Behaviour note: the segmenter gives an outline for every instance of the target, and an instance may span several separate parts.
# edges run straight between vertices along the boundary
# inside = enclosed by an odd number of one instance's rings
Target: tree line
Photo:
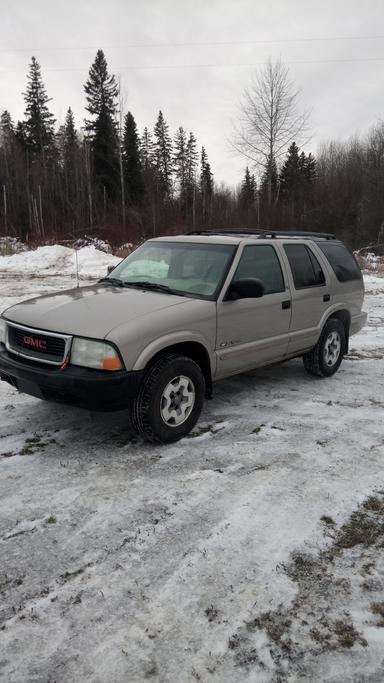
[[[91,232],[120,243],[128,239],[136,240],[167,231],[176,231],[180,225],[194,227],[210,222],[213,210],[214,180],[205,147],[198,149],[196,136],[180,126],[172,140],[163,112],[159,111],[153,132],[146,127],[140,136],[133,114],[128,111],[123,117],[119,111],[119,89],[115,76],[110,74],[103,50],[98,50],[84,87],[87,116],[81,128],[77,130],[72,109],[68,108],[63,126],[56,127],[38,61],[32,56],[25,94],[25,117],[15,125],[8,110],[3,112],[0,119],[0,186],[2,190],[0,229],[4,235],[19,236],[22,240],[39,241],[51,238],[61,239],[79,236]]]
[[[237,189],[216,185],[205,147],[199,148],[195,135],[180,126],[172,137],[161,109],[152,131],[146,127],[140,134],[132,112],[123,113],[119,104],[120,93],[116,77],[109,73],[104,52],[98,50],[84,87],[87,117],[77,128],[72,110],[68,108],[63,125],[58,127],[52,114],[39,63],[32,57],[24,95],[25,109],[24,119],[15,124],[9,112],[4,110],[0,118],[0,233],[32,242],[73,239],[86,233],[99,236],[115,244],[144,239],[155,235],[207,228],[245,229],[275,227],[333,231],[358,246],[380,240],[384,229],[384,125],[377,125],[365,139],[339,143],[331,142],[322,146],[316,158],[300,149],[302,134],[308,123],[308,114],[297,112],[296,97],[283,64],[269,61],[250,89],[246,90],[242,107],[243,120],[236,133],[234,145],[247,160],[244,176]]]

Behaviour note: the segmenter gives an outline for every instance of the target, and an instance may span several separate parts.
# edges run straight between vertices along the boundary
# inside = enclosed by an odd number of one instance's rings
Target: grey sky
[[[324,0],[315,3],[310,0],[157,0],[113,0],[109,2],[97,0],[68,0],[57,2],[50,0],[16,0],[13,4],[2,2],[0,32],[0,110],[8,108],[15,120],[22,117],[24,109],[23,96],[30,57],[34,54],[40,63],[48,94],[53,100],[49,106],[61,123],[69,105],[74,110],[77,125],[81,124],[84,113],[83,85],[97,49],[102,48],[105,52],[111,72],[120,75],[126,110],[131,110],[141,131],[144,126],[152,128],[161,107],[173,135],[179,124],[195,133],[199,144],[206,147],[216,180],[234,184],[240,181],[246,163],[230,149],[229,139],[244,87],[248,85],[256,68],[260,68],[269,56],[282,59],[289,66],[291,78],[300,89],[302,107],[312,109],[311,125],[313,137],[306,150],[315,152],[320,141],[363,133],[384,116],[384,0]],[[315,40],[314,39],[352,37],[360,39]]]

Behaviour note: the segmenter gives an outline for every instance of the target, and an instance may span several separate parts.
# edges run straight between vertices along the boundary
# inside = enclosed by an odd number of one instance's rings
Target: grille
[[[48,361],[59,364],[64,361],[65,353],[65,339],[60,337],[53,337],[49,335],[38,333],[32,330],[22,329],[10,326],[8,326],[8,342],[9,350],[17,352],[36,360],[44,361]]]

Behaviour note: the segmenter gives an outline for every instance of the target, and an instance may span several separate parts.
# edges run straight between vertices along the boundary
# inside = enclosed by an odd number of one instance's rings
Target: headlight
[[[5,344],[6,338],[6,324],[4,319],[0,318],[0,343],[1,343]]]
[[[104,342],[95,341],[74,337],[71,350],[71,364],[73,365],[113,371],[122,369],[122,364],[117,352],[113,346]]]

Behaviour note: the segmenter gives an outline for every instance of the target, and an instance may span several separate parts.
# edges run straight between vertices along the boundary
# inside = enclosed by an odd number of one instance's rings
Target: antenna
[[[75,252],[76,270],[76,285],[78,289],[80,287],[79,282],[79,276],[78,259],[78,252],[76,248],[75,246]]]

